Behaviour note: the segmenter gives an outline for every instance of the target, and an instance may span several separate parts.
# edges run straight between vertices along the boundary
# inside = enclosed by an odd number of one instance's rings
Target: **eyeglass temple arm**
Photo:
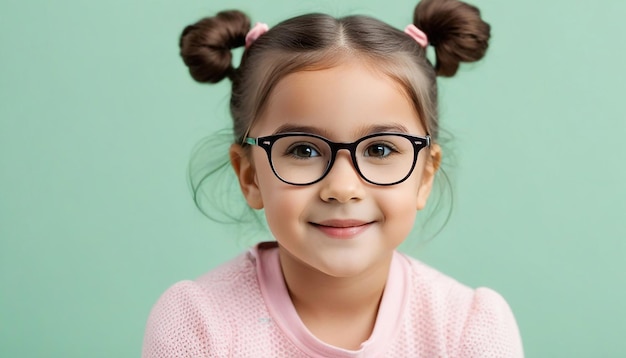
[[[419,139],[424,139],[424,141],[420,140],[413,142],[416,144],[422,144],[425,140],[425,144],[424,147],[430,147],[431,143],[431,137],[428,135],[424,136],[426,137],[422,137]]]
[[[244,143],[252,145],[258,145],[258,139],[256,138],[247,137],[244,139]]]

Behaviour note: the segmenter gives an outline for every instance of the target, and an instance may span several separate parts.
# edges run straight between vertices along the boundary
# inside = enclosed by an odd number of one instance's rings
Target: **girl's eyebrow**
[[[390,124],[377,125],[366,127],[362,129],[361,134],[364,136],[369,134],[385,132],[404,133],[409,133],[408,129],[405,126],[398,123],[388,123]]]
[[[275,134],[296,132],[316,134],[326,138],[330,138],[330,133],[327,129],[310,126],[303,126],[288,124],[284,124],[276,129]],[[360,128],[357,132],[359,136],[364,136],[375,133],[389,132],[408,133],[408,131],[405,126],[398,123],[388,123],[390,124],[368,126]]]
[[[304,126],[289,124],[284,124],[277,128],[274,134],[290,133],[294,132],[315,134],[324,137],[328,137],[329,133],[326,129],[309,126]]]

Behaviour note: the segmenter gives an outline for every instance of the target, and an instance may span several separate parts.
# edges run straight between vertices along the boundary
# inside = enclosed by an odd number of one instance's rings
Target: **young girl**
[[[523,357],[517,325],[509,307],[500,295],[485,287],[474,290],[395,250],[410,232],[417,212],[425,207],[442,155],[438,140],[436,75],[453,76],[461,61],[478,61],[486,52],[490,29],[475,7],[455,0],[424,0],[415,8],[414,23],[402,31],[369,17],[353,16],[337,19],[326,15],[311,14],[289,19],[270,29],[259,23],[251,29],[249,19],[239,11],[225,11],[185,28],[180,43],[182,56],[197,82],[217,82],[227,77],[232,81],[231,111],[234,122],[235,140],[230,149],[230,160],[248,206],[264,212],[275,241],[263,243],[194,281],[183,281],[168,289],[154,306],[147,325],[143,351],[144,357]],[[246,46],[239,68],[231,66],[231,49]],[[425,54],[428,45],[435,47],[436,63],[433,67]]]

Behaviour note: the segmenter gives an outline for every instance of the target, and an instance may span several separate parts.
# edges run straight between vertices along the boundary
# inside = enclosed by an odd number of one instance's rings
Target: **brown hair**
[[[273,88],[282,78],[291,73],[304,70],[331,67],[343,58],[353,56],[364,59],[400,83],[413,102],[418,113],[432,138],[437,138],[438,131],[436,75],[452,77],[457,71],[460,62],[468,62],[480,60],[486,52],[491,27],[481,19],[479,10],[474,6],[455,0],[422,0],[415,9],[414,24],[426,33],[436,52],[436,65],[432,65],[426,57],[426,51],[404,32],[373,18],[364,16],[352,16],[337,18],[322,14],[308,14],[289,19],[273,27],[244,52],[240,66],[236,70],[232,65],[232,49],[245,45],[245,37],[250,28],[250,19],[238,10],[220,12],[214,17],[205,18],[185,28],[180,39],[181,55],[195,81],[215,83],[227,77],[232,81],[232,92],[230,104],[235,140],[241,142],[255,119],[259,116]]]

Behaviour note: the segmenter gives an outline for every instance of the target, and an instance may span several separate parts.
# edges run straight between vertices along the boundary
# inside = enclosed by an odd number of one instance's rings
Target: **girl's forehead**
[[[404,129],[412,134],[426,134],[413,104],[404,88],[393,79],[361,62],[353,61],[342,63],[332,67],[318,70],[296,72],[288,75],[279,81],[271,93],[263,112],[252,127],[252,135],[266,135],[275,133],[286,127],[315,129],[319,133],[334,137],[352,137],[360,133],[386,128]]]

